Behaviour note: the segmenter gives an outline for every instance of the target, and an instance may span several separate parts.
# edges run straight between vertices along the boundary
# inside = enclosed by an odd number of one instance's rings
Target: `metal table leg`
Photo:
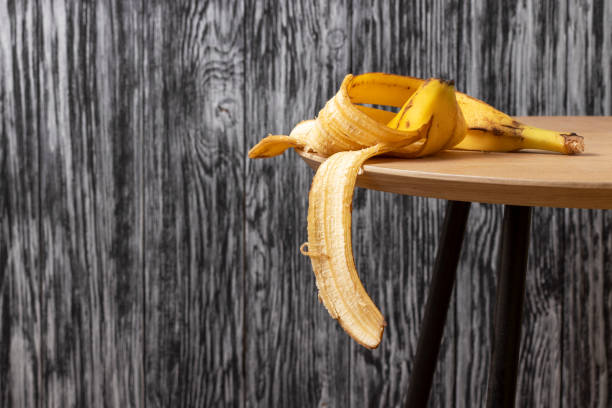
[[[505,206],[499,265],[495,313],[495,326],[491,364],[490,368],[487,395],[487,407],[514,407],[516,387],[520,341],[521,320],[525,287],[526,269],[527,264],[531,215],[532,211],[531,207]]]
[[[470,202],[449,201],[446,212],[445,219],[424,314],[412,373],[408,392],[407,407],[426,407],[434,374],[446,319],[447,312],[455,280],[455,275],[470,207]]]

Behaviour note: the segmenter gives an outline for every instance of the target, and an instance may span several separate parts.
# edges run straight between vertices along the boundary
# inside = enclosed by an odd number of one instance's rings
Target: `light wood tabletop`
[[[401,194],[439,198],[450,200],[531,206],[575,208],[612,209],[612,117],[545,117],[516,117],[521,121],[531,125],[554,130],[572,131],[584,136],[585,148],[584,153],[572,156],[537,151],[526,151],[507,153],[458,151],[450,150],[441,152],[433,156],[416,159],[405,159],[378,157],[368,160],[364,166],[364,173],[357,178],[357,185],[365,188]],[[326,157],[297,150],[298,154],[315,170]]]

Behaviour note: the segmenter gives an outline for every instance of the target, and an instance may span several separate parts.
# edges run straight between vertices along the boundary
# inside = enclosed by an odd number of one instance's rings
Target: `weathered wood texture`
[[[356,261],[367,289],[390,322],[380,349],[371,352],[354,344],[319,305],[309,262],[297,250],[306,237],[307,193],[313,173],[292,153],[267,161],[247,161],[246,150],[268,132],[285,133],[300,119],[313,117],[335,91],[346,72],[387,71],[410,75],[455,78],[458,88],[513,114],[612,114],[612,3],[608,1],[498,1],[418,0],[411,2],[363,0],[271,1],[28,1],[0,0],[0,407],[89,406],[401,406],[404,401],[445,204],[439,200],[405,197],[358,189],[355,196],[353,235]],[[611,406],[612,400],[612,217],[610,211],[539,209],[534,211],[516,406]],[[430,406],[483,406],[487,380],[502,207],[476,204],[472,209]]]
[[[37,76],[32,72],[36,67],[36,56],[35,33],[32,26],[32,11],[0,3],[0,19],[3,23],[3,28],[0,32],[0,113],[2,120],[0,138],[0,340],[0,406],[40,406],[42,399],[41,307],[42,255],[40,249],[40,188],[38,124],[33,118],[38,107],[34,101],[38,100]],[[28,16],[30,25],[25,24]]]
[[[138,271],[145,287],[144,401],[147,407],[209,406],[242,405],[244,385],[243,353],[244,263],[244,187],[245,183],[244,112],[244,4],[240,1],[219,0],[210,2],[187,1],[148,3],[145,18],[148,24],[145,41],[146,63],[141,68],[147,85],[143,108],[146,112],[143,174],[145,182],[144,199],[144,271]]]
[[[143,322],[141,178],[143,134],[142,129],[140,76],[135,74],[141,65],[139,49],[141,30],[138,7],[122,9],[76,3],[60,5],[18,2],[2,5],[2,36],[3,142],[4,156],[2,186],[13,186],[2,191],[5,201],[2,218],[7,233],[2,235],[3,253],[8,254],[7,268],[3,270],[7,285],[2,331],[5,335],[2,350],[9,357],[1,372],[7,381],[0,391],[5,406],[97,406],[142,405]]]
[[[308,258],[301,255],[298,250],[301,243],[307,241],[306,222],[308,192],[312,173],[294,153],[290,153],[272,161],[248,161],[246,177],[246,225],[245,330],[246,406],[345,406],[350,391],[348,375],[350,340],[329,316],[317,299],[315,283]],[[346,2],[298,1],[287,0],[282,2],[252,2],[247,6],[245,35],[249,44],[246,50],[245,76],[246,80],[246,146],[253,146],[267,132],[289,133],[295,123],[306,117],[312,117],[335,90],[350,66],[350,8]]]
[[[142,63],[142,11],[137,7],[105,7],[101,4],[71,3],[59,8],[56,3],[28,3],[31,25],[23,28],[35,34],[35,58],[32,64],[37,93],[33,103],[36,108],[28,119],[39,127],[24,137],[39,137],[40,240],[41,268],[40,295],[41,305],[42,405],[56,407],[89,405],[94,406],[142,405],[143,315],[142,252],[142,148],[144,141],[142,107],[143,81],[138,72]]]

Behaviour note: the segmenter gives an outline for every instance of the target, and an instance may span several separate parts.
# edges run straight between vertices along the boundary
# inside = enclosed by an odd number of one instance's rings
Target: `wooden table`
[[[409,160],[390,158],[374,158],[364,164],[364,173],[357,178],[357,186],[394,193],[445,199],[449,201],[424,315],[409,389],[407,406],[414,407],[426,406],[429,395],[445,322],[471,202],[505,204],[498,272],[493,347],[488,386],[487,407],[514,407],[520,340],[521,317],[523,305],[532,206],[597,209],[612,209],[612,117],[518,117],[520,121],[543,128],[572,131],[585,136],[585,153],[573,157],[553,153],[528,151],[512,153],[445,151],[431,157]],[[319,155],[298,151],[299,155],[315,170],[326,159]]]

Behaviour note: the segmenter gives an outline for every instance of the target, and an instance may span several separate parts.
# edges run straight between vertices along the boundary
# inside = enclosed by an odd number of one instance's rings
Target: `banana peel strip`
[[[390,149],[381,144],[363,150],[337,153],[326,160],[318,169],[313,180],[309,196],[308,225],[308,251],[302,250],[305,255],[309,255],[315,275],[320,299],[332,317],[337,320],[349,335],[361,345],[371,349],[379,346],[386,323],[381,313],[366,292],[357,274],[352,253],[351,228],[351,204],[357,176],[362,164],[369,158],[386,152]]]

